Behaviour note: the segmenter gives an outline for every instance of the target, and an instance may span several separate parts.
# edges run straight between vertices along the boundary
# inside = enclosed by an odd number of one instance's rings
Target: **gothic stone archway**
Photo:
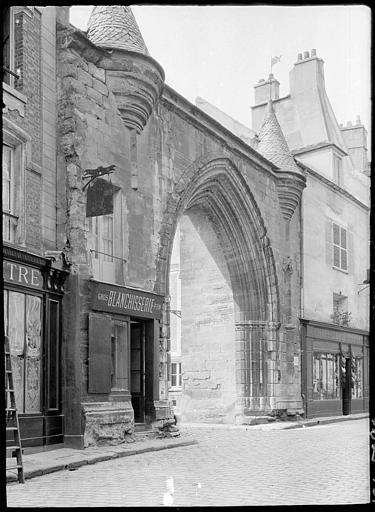
[[[278,288],[274,260],[264,224],[252,194],[243,177],[230,159],[220,156],[208,155],[188,168],[177,184],[169,199],[162,228],[158,270],[160,282],[164,282],[167,295],[169,266],[175,229],[182,216],[187,215],[193,223],[201,222],[202,232],[205,221],[215,235],[225,261],[233,299],[233,367],[235,383],[232,404],[216,393],[211,402],[211,413],[206,415],[207,421],[242,422],[247,415],[269,413],[275,407],[275,394],[277,334],[279,311]],[[204,407],[210,408],[209,396],[205,395]],[[189,389],[185,389],[186,395],[193,396]],[[185,386],[190,387],[187,379]]]

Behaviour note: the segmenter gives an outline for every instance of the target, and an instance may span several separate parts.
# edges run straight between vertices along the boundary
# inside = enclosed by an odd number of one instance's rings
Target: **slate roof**
[[[130,7],[122,5],[106,5],[104,6],[94,6],[88,24],[87,36],[89,40],[97,46],[104,48],[115,49],[123,49],[149,55],[148,51]]]
[[[269,100],[267,108],[266,115],[258,135],[259,143],[256,150],[273,163],[283,171],[302,174],[300,170],[296,164],[288,146],[275,113],[272,102]]]

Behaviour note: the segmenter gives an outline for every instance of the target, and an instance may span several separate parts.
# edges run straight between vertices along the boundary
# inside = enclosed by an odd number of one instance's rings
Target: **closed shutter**
[[[90,313],[89,318],[89,380],[88,393],[109,393],[111,390],[111,344],[112,322],[111,318],[105,315]]]
[[[353,232],[350,230],[348,230],[347,233],[348,255],[347,253],[348,267],[348,273],[353,274],[354,274],[355,270],[354,263],[355,254],[354,256],[354,249]]]
[[[325,223],[325,228],[326,248],[326,264],[330,266],[332,266],[332,225],[331,221],[327,220]]]

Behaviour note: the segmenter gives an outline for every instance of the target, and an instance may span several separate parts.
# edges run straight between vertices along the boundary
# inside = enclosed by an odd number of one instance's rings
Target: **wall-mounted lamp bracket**
[[[85,179],[89,179],[89,181],[83,186],[82,191],[84,191],[88,185],[94,181],[96,179],[101,176],[108,175],[112,173],[116,170],[116,166],[117,165],[113,164],[111,165],[106,167],[100,166],[98,168],[94,169],[86,169],[83,174],[82,178]]]

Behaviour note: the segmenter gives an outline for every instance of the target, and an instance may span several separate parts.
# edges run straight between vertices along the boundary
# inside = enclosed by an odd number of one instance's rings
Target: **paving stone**
[[[172,477],[174,485],[173,506],[238,506],[269,505],[354,504],[368,503],[369,491],[368,460],[369,450],[368,419],[357,420],[312,426],[307,429],[278,429],[194,427],[181,427],[181,436],[194,437],[200,443],[167,450],[159,450],[105,461],[94,465],[86,464],[75,471],[62,471],[27,480],[25,484],[11,483],[7,486],[8,507],[113,507],[153,507],[164,506],[164,497],[167,490],[167,480]]]

